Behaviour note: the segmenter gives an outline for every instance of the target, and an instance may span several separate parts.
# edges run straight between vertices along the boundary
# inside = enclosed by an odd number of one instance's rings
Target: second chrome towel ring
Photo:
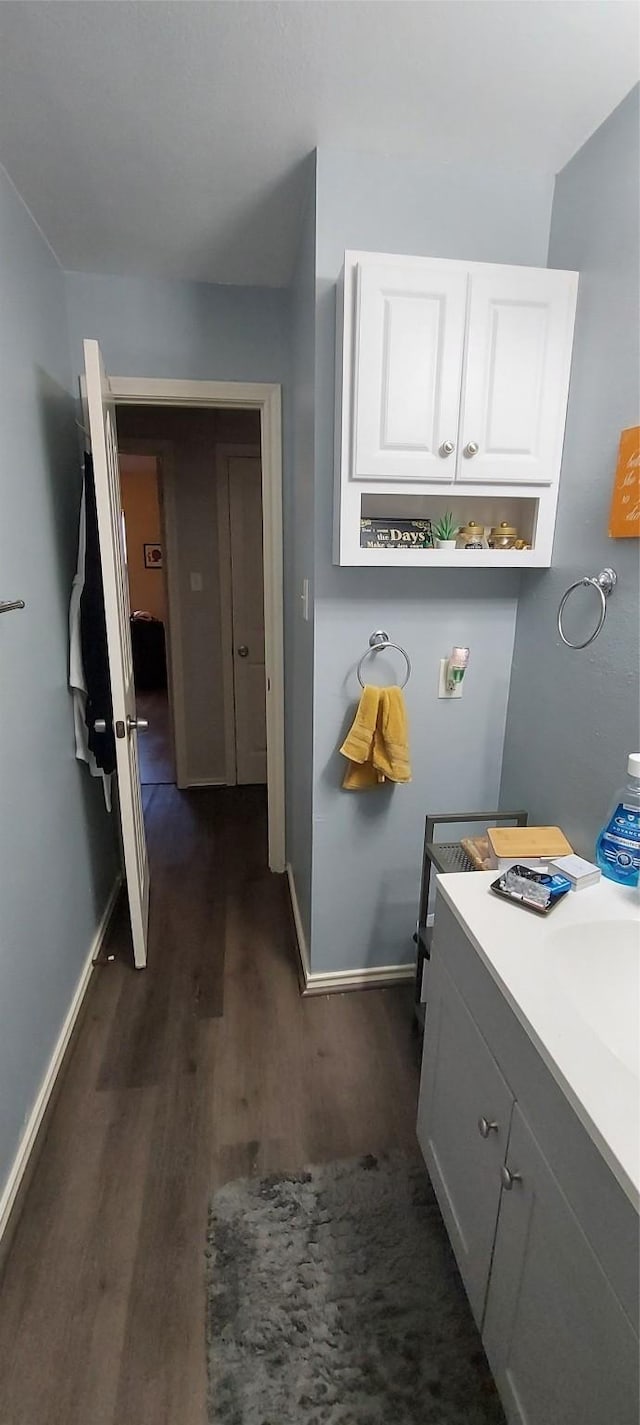
[[[607,599],[617,583],[617,573],[612,569],[608,567],[595,576],[585,576],[571,584],[564,594],[560,602],[557,618],[558,631],[564,644],[573,649],[582,649],[590,645],[597,637],[605,623],[607,608]],[[574,590],[583,586],[591,586],[596,590],[601,600],[598,623],[594,630],[587,639],[579,643],[572,642],[566,637],[563,626],[563,614],[568,598]]]
[[[386,648],[394,649],[400,652],[406,661],[406,674],[404,680],[400,685],[401,689],[407,685],[412,671],[410,658],[404,647],[391,641],[388,634],[382,630],[377,630],[370,635],[369,646],[360,659],[357,669],[357,677],[361,687],[365,686],[362,676],[362,668],[365,661],[372,654]]]

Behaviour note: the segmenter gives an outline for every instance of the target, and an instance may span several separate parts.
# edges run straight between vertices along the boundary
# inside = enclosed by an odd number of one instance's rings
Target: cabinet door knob
[[[453,452],[455,448],[455,444],[451,440],[446,440],[439,446],[439,455],[444,458],[450,456]]]
[[[488,1120],[485,1116],[481,1115],[478,1120],[478,1130],[481,1136],[486,1139],[492,1131],[498,1132],[499,1126],[497,1122]]]
[[[505,1165],[500,1168],[502,1184],[505,1190],[512,1190],[514,1183],[522,1182],[522,1175],[511,1170]]]
[[[248,646],[244,645],[240,645],[237,649],[238,656],[242,658],[247,658],[249,651]]]
[[[466,458],[471,458],[477,454],[479,449],[478,443],[471,441],[466,444],[463,452]]]

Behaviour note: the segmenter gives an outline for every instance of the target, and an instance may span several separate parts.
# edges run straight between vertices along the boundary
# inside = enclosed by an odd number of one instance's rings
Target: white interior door
[[[87,406],[93,460],[99,540],[104,593],[107,637],[117,762],[118,796],[135,965],[138,969],[146,966],[150,878],[144,826],[137,744],[136,707],[131,640],[128,582],[123,537],[115,414],[98,344],[92,340],[84,340],[84,350]]]
[[[256,457],[236,457],[228,460],[234,684],[237,782],[241,784],[266,783],[267,775],[263,552],[261,460]]]

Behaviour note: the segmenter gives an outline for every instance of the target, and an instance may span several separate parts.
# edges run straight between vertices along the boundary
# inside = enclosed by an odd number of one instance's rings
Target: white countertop
[[[442,895],[630,1200],[640,1208],[640,895],[603,878],[596,886],[570,893],[545,917],[502,900],[488,889],[497,871],[438,875],[438,884]],[[616,1015],[625,1029],[616,1043]]]

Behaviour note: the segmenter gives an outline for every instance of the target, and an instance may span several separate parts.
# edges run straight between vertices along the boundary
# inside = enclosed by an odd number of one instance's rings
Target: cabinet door
[[[513,1099],[497,1065],[463,1001],[438,961],[432,966],[418,1116],[418,1137],[477,1324],[481,1324],[501,1191],[500,1168],[505,1158]]]
[[[576,292],[576,274],[544,270],[489,267],[486,272],[474,271],[471,277],[467,346],[457,478],[462,481],[552,484],[559,477],[569,380]]]
[[[359,479],[450,481],[454,478],[460,406],[460,395],[468,274],[446,268],[446,264],[404,264],[399,259],[398,264],[366,263],[358,266],[354,403],[355,418],[352,477]]]
[[[508,1168],[522,1178],[502,1193],[483,1333],[484,1344],[508,1418],[519,1425],[601,1425],[637,1425],[639,1414],[638,1387],[638,1341],[632,1326],[608,1282],[517,1104],[514,1110],[508,1153]]]

